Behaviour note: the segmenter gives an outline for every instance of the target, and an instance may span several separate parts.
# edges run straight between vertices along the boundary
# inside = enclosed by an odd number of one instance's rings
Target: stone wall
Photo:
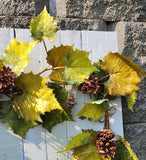
[[[67,30],[85,30],[108,31],[117,31],[118,37],[119,52],[124,55],[129,56],[134,58],[134,62],[138,63],[146,73],[146,14],[146,0],[55,0],[36,0],[0,0],[0,27],[28,28],[31,18],[37,15],[43,8],[45,4],[49,12],[53,16],[58,18],[58,29]],[[124,99],[123,100],[123,113],[124,129],[125,137],[131,144],[131,146],[138,156],[140,160],[144,160],[146,156],[146,137],[145,139],[146,131],[146,91],[146,82],[144,78],[140,85],[141,89],[138,93],[138,99],[136,103],[134,108],[134,112],[132,112],[128,109]]]

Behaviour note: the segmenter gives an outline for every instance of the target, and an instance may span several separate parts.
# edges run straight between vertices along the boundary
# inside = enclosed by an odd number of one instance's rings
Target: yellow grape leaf
[[[47,57],[47,62],[53,66],[54,67],[58,67],[65,66],[64,57],[65,53],[68,51],[73,50],[73,45],[71,46],[64,46],[62,45],[58,47],[53,46],[55,47],[49,51],[48,50]],[[59,69],[57,70],[53,70],[49,77],[52,81],[59,82],[64,82],[64,80],[62,78],[62,72],[64,72],[64,69]]]
[[[62,108],[56,99],[54,94],[53,93],[53,89],[48,88],[45,84],[46,82],[46,78],[43,78],[37,75],[35,75],[31,72],[26,74],[22,73],[15,81],[15,85],[23,90],[23,91],[22,95],[18,96],[14,99],[13,106],[16,111],[17,111],[18,115],[26,120],[35,121],[42,121],[40,117],[40,114],[44,114],[45,112],[49,112],[52,110],[56,109],[63,110]]]
[[[84,103],[84,107],[79,111],[80,112],[75,114],[75,115],[80,116],[85,116],[87,118],[91,118],[95,121],[99,120],[105,113],[108,109],[109,108],[109,104],[106,102],[100,100],[98,101],[97,101],[89,103]]]
[[[3,62],[4,61],[0,60],[0,71],[2,68],[2,66],[4,66]]]
[[[90,74],[95,71],[99,71],[98,69],[91,64],[91,60],[88,59],[89,54],[90,52],[83,51],[78,49],[74,50],[76,51],[70,51],[66,52],[64,60],[65,60],[66,67],[65,68],[63,75],[63,79],[69,84],[79,84],[85,81],[83,80],[89,78]]]
[[[131,61],[131,63],[129,62],[130,60],[125,58],[125,56],[120,55],[117,53],[113,53],[109,52],[109,54],[103,58],[103,60],[101,63],[101,68],[106,71],[110,74],[110,78],[109,79],[105,84],[108,91],[110,95],[117,96],[124,96],[133,92],[140,89],[137,85],[141,81],[140,77],[139,78],[137,71],[140,69],[135,68],[134,69]]]
[[[30,29],[31,35],[32,33],[31,37],[35,40],[43,41],[41,40],[46,39],[47,39],[51,42],[53,42],[57,34],[56,35],[57,31],[57,20],[53,20],[53,17],[49,15],[47,11],[46,7],[45,5],[44,9],[36,18],[31,20],[31,23],[29,27]]]
[[[132,111],[133,111],[133,107],[136,101],[137,97],[137,93],[135,92],[132,93],[127,95],[126,94],[127,105],[128,103],[128,108]]]
[[[24,68],[29,64],[27,63],[31,60],[27,57],[28,55],[32,50],[37,42],[38,41],[34,41],[30,43],[26,43],[25,41],[21,42],[19,42],[18,43],[17,38],[16,38],[10,42],[7,49],[4,50],[4,53],[2,57],[4,63],[12,65],[14,67],[14,71],[16,75],[17,74],[22,71],[23,72],[24,72]]]

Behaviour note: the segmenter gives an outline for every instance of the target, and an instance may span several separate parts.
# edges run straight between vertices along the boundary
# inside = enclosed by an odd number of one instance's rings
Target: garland
[[[107,56],[92,65],[88,57],[90,53],[79,49],[73,50],[73,46],[63,46],[55,47],[48,51],[44,39],[48,39],[52,43],[56,37],[57,27],[57,21],[52,18],[48,13],[45,6],[44,9],[36,18],[31,20],[30,28],[31,36],[34,41],[29,43],[17,41],[17,37],[9,43],[8,48],[4,50],[4,53],[0,62],[0,93],[9,97],[9,101],[0,102],[0,117],[2,123],[14,131],[14,133],[19,135],[24,138],[27,131],[37,125],[42,124],[42,126],[50,132],[53,126],[67,120],[73,121],[72,117],[71,110],[76,102],[76,93],[73,91],[67,91],[61,86],[68,85],[74,85],[78,90],[84,94],[89,94],[94,101],[89,103],[85,103],[82,109],[76,115],[82,119],[87,118],[96,121],[105,115],[104,124],[105,122],[104,129],[99,131],[87,130],[82,130],[82,134],[75,135],[62,152],[73,149],[74,160],[106,160],[111,159],[120,160],[136,160],[138,159],[130,147],[129,143],[122,137],[115,134],[110,127],[109,118],[115,112],[115,108],[110,107],[108,101],[113,100],[121,96],[125,96],[128,104],[129,109],[133,110],[133,106],[136,100],[136,91],[140,89],[137,85],[142,80],[139,78],[146,76],[146,74],[140,69],[138,65],[131,62],[131,58],[115,53],[109,52]],[[27,66],[30,59],[27,57],[36,44],[42,42],[43,42],[46,53],[46,57],[48,65],[49,66],[39,73],[35,75],[33,72],[25,73],[24,68]],[[53,72],[45,78],[40,75],[50,70]],[[52,82],[46,82],[49,78]],[[12,69],[6,65],[14,67]]]

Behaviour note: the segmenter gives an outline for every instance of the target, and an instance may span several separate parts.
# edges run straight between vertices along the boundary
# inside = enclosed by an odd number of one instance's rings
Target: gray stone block
[[[35,4],[35,15],[41,14],[40,13],[44,8],[44,6],[46,6],[49,13],[49,0],[34,0]]]
[[[146,154],[146,137],[145,139],[146,131],[146,123],[138,123],[136,124],[130,124],[124,125],[124,129],[125,139],[130,143],[131,147],[138,157],[139,160],[145,160]]]
[[[107,25],[103,20],[99,20],[95,19],[94,20],[90,19],[92,20],[86,19],[76,19],[72,18],[74,19],[68,18],[61,18],[63,19],[59,19],[58,22],[58,29],[63,30],[90,30],[103,31],[107,31]]]
[[[31,24],[30,23],[32,17],[26,16],[17,16],[19,17],[13,16],[0,16],[0,27],[3,28],[29,28],[27,27]]]
[[[3,16],[1,15],[5,16],[3,15],[11,16],[9,15],[13,16],[15,15],[24,16],[32,16],[35,12],[35,4],[34,0],[1,0],[0,3],[0,15]]]
[[[103,20],[112,22],[124,20],[125,21],[146,21],[146,14],[145,10],[146,6],[145,0],[130,0],[128,1],[122,0],[116,1],[118,0],[83,0],[58,0],[56,1],[58,8],[57,6],[57,12],[59,17],[76,18],[90,18],[103,19]],[[67,13],[62,13],[62,11],[58,10],[58,9],[62,7],[63,7],[63,12],[65,11]],[[66,1],[65,2],[64,6],[62,3],[59,3],[63,1],[63,2]],[[65,10],[64,8],[65,6]]]

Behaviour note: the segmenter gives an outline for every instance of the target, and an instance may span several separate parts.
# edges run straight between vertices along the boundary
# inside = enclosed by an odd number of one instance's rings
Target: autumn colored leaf
[[[58,47],[53,46],[55,47],[49,51],[48,50],[47,57],[47,62],[54,67],[60,67],[65,66],[64,57],[65,53],[68,51],[73,50],[73,45],[71,46],[64,46],[62,45]],[[53,70],[49,77],[52,81],[59,82],[64,82],[64,80],[62,78],[62,71],[63,73],[64,69],[59,69],[57,70]]]
[[[2,66],[4,66],[3,62],[4,61],[0,60],[0,71],[2,68]]]
[[[105,58],[104,56],[103,60],[101,64],[101,68],[106,71],[110,74],[110,77],[105,84],[108,91],[110,95],[117,96],[124,96],[133,92],[140,89],[137,85],[141,80],[138,74],[143,75],[142,70],[140,73],[139,68],[132,64],[132,62],[124,56],[120,55],[117,53],[113,53],[109,52],[109,53]]]
[[[84,104],[83,108],[79,111],[80,112],[75,114],[75,115],[80,116],[85,116],[87,118],[91,118],[95,121],[99,120],[105,113],[108,109],[109,108],[109,104],[106,102],[104,101],[108,101],[106,99],[104,100],[100,100],[89,103],[84,103]]]
[[[95,144],[86,144],[88,145],[81,146],[77,148],[75,148],[73,154],[74,156],[74,160],[110,160],[106,158],[102,158],[99,153],[98,154],[97,148]]]
[[[57,20],[53,20],[53,17],[49,15],[47,11],[46,6],[45,6],[43,11],[34,19],[31,20],[31,23],[29,27],[30,29],[31,35],[32,33],[31,37],[35,40],[43,41],[41,40],[46,39],[47,39],[51,42],[53,42],[57,34],[56,35],[57,31]]]
[[[3,124],[4,125],[8,127],[9,129],[13,130],[14,133],[17,134],[23,138],[25,138],[25,135],[27,131],[31,128],[35,127],[37,124],[36,122],[28,121],[26,121],[22,118],[18,119],[18,115],[13,108],[13,106],[12,101],[8,101],[4,102],[1,102],[1,106],[0,111],[2,115],[3,118],[0,120]]]
[[[7,49],[4,50],[4,55],[3,53],[2,59],[4,63],[12,65],[14,67],[14,71],[16,75],[17,74],[20,72],[24,72],[24,68],[29,64],[27,63],[31,60],[27,57],[28,55],[32,50],[37,42],[38,41],[34,41],[30,43],[26,43],[25,41],[21,42],[19,42],[18,43],[17,38],[16,38],[10,42]]]
[[[61,150],[60,153],[68,150],[73,149],[77,147],[81,146],[88,143],[90,140],[90,136],[92,135],[88,132],[84,132],[84,133],[79,134],[74,137],[70,137],[72,138],[62,152]]]
[[[119,159],[124,160],[138,160],[137,156],[136,155],[132,150],[129,143],[121,136],[117,136],[119,137],[119,139],[116,143],[116,148],[117,146],[115,157],[111,160],[119,160],[117,159],[121,160]]]
[[[13,104],[14,104],[13,108],[17,111],[18,115],[26,120],[34,121],[38,121],[42,122],[41,117],[40,119],[40,114],[44,114],[45,112],[49,112],[52,110],[56,109],[63,110],[62,108],[56,99],[52,89],[48,88],[45,84],[46,83],[46,79],[41,77],[37,75],[35,75],[31,72],[26,74],[22,73],[15,81],[15,85],[23,90],[23,93],[15,98]]]
[[[69,84],[79,84],[84,82],[84,79],[88,79],[91,73],[94,71],[98,70],[98,69],[94,67],[91,63],[91,62],[88,58],[90,52],[82,51],[77,49],[74,51],[70,51],[66,52],[64,60],[66,65],[65,70],[63,74],[63,79]]]
[[[133,111],[133,107],[136,101],[137,97],[137,93],[135,92],[132,93],[127,95],[126,94],[127,105],[128,103],[128,108],[132,111]]]
[[[56,109],[49,112],[46,112],[44,116],[43,114],[42,117],[43,122],[42,126],[50,132],[51,132],[52,129],[55,125],[64,121],[71,120],[73,120],[71,112],[71,110],[63,107],[63,104],[66,102],[68,94],[67,94],[68,92],[62,88],[62,87],[55,83],[49,83],[48,86],[49,88],[54,89],[53,92],[54,93],[57,100],[62,107],[63,109],[63,111]]]

